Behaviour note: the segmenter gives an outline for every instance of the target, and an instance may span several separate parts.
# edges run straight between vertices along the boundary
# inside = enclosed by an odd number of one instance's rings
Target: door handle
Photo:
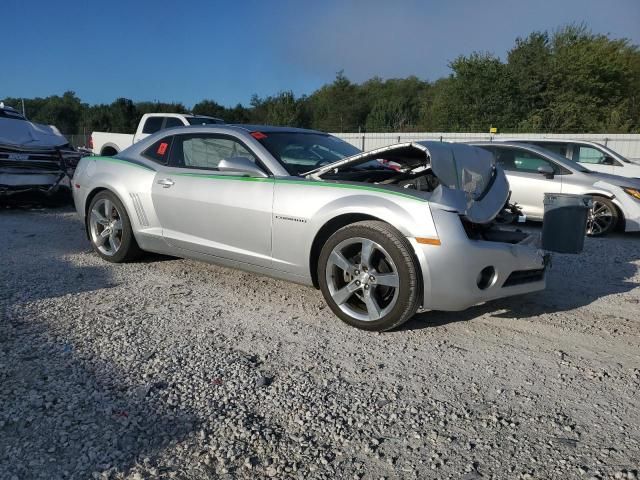
[[[168,178],[164,178],[166,179],[159,179],[156,183],[163,186],[163,188],[167,188],[171,187],[175,183],[172,179]]]

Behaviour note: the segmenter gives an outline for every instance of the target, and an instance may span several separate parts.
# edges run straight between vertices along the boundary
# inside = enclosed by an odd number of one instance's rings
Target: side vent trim
[[[139,223],[143,226],[149,226],[149,222],[144,209],[142,203],[138,194],[134,193],[130,193],[131,198],[136,212]]]

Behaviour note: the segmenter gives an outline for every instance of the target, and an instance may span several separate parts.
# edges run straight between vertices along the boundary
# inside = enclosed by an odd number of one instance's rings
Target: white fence
[[[424,140],[432,140],[454,142],[472,141],[505,140],[512,138],[549,138],[585,140],[597,142],[607,146],[613,150],[630,159],[640,159],[640,134],[508,134],[464,133],[427,132],[425,133],[334,133],[334,135],[346,141],[363,150],[368,150],[402,142]]]

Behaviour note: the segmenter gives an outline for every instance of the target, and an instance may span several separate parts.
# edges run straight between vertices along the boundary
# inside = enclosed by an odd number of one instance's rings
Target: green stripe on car
[[[368,191],[397,196],[421,202],[429,201],[418,196],[374,186],[333,183],[313,180],[303,180],[279,178],[267,177],[255,177],[235,175],[206,174],[198,173],[172,173],[173,176],[191,177],[215,180],[254,182],[272,182],[282,184],[295,184],[305,186],[348,189]],[[93,157],[94,160],[106,161],[128,165],[141,168],[150,171],[157,171],[146,165],[129,160],[120,159],[113,157]]]

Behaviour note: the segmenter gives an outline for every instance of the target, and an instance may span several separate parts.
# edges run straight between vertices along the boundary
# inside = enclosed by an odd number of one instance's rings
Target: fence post
[[[361,150],[364,151],[365,151],[365,134],[363,134],[361,139],[362,143]]]

